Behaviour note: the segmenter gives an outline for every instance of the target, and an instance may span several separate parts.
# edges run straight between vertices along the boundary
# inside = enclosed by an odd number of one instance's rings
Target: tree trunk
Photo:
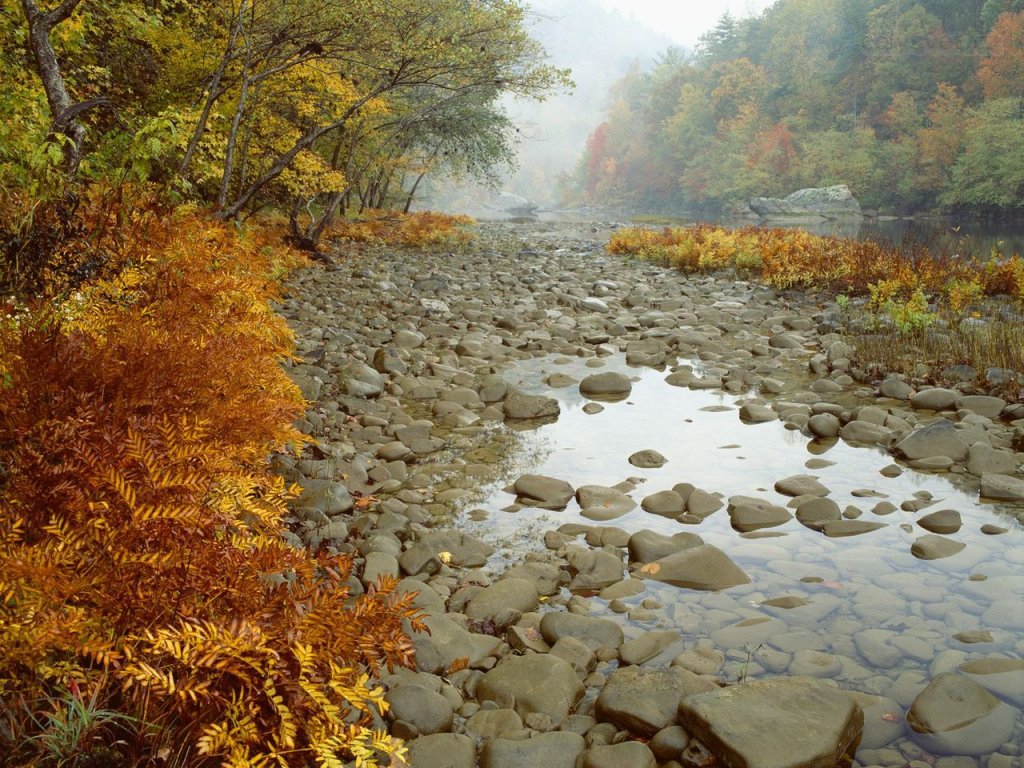
[[[405,205],[403,209],[403,213],[408,214],[416,192],[419,185],[427,173],[423,172],[418,175],[410,191],[409,191]]]
[[[237,142],[238,132],[245,109],[250,81],[247,74],[247,63],[243,68],[241,86],[238,99],[238,103],[233,118],[227,142],[221,185],[217,200],[217,205],[222,208],[226,204],[233,172],[235,149]]]
[[[237,21],[233,26],[225,52],[210,82],[207,98],[197,124],[191,137],[184,156],[179,167],[179,175],[183,176],[187,173],[196,150],[204,134],[209,117],[216,100],[222,95],[220,91],[220,83],[226,71],[228,64],[233,57],[236,40],[241,32],[245,10],[247,0],[242,0],[238,10]]]
[[[71,15],[83,0],[65,0],[55,9],[46,13],[41,12],[33,0],[22,0],[22,7],[29,26],[29,47],[44,88],[51,114],[52,131],[67,136],[69,140],[64,149],[66,170],[70,177],[75,176],[81,162],[86,130],[74,117],[66,116],[73,105],[49,37],[53,28]]]

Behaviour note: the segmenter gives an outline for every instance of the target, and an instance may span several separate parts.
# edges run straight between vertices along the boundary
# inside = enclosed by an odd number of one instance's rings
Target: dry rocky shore
[[[973,496],[1005,502],[1003,515],[980,527],[985,536],[1017,535],[1024,494],[1020,452],[1024,408],[963,385],[951,389],[895,378],[870,383],[855,371],[833,315],[810,298],[724,277],[693,276],[604,254],[609,227],[481,223],[475,242],[455,254],[371,248],[293,274],[280,309],[297,333],[297,358],[289,371],[312,405],[300,427],[315,439],[300,458],[276,457],[277,470],[306,488],[292,509],[295,544],[357,552],[356,592],[386,573],[401,578],[401,589],[415,591],[431,632],[415,636],[418,669],[386,677],[391,732],[407,740],[414,768],[595,768],[832,766],[855,747],[858,765],[957,768],[1020,768],[1024,690],[1020,558],[1016,554],[971,585],[978,593],[954,600],[929,592],[935,574],[922,573],[918,591],[892,604],[877,586],[842,600],[822,589],[809,598],[770,591],[772,568],[787,557],[773,541],[775,527],[797,522],[825,543],[886,527],[897,505],[874,499],[872,508],[841,507],[818,476],[809,473],[777,478],[774,488],[787,504],[750,493],[728,496],[688,481],[645,495],[636,477],[574,487],[566,478],[527,473],[504,478],[501,435],[558,420],[560,402],[542,389],[579,388],[592,415],[632,390],[630,371],[658,369],[672,387],[740,395],[739,416],[747,425],[776,421],[825,447],[838,441],[890,451],[889,473],[942,472]],[[473,509],[485,484],[509,481],[508,508],[580,509],[511,561],[498,559],[485,534],[489,510]],[[923,490],[899,506],[915,525],[904,557],[939,563],[962,555],[957,510],[927,510],[933,497]],[[723,515],[741,542],[766,548],[764,579],[702,536],[702,523]],[[515,390],[504,373],[523,361],[549,357],[583,366],[586,376],[551,374],[535,395]],[[660,524],[629,531],[613,523],[638,508]],[[660,467],[665,458],[654,449],[628,456],[637,471]],[[459,519],[479,521],[476,536],[459,529]],[[673,602],[675,593],[697,595],[694,603]]]

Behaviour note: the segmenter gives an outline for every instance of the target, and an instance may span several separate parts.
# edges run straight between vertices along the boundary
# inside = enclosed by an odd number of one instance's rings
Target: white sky
[[[727,11],[738,18],[757,14],[772,4],[775,0],[595,0],[604,7],[617,10],[626,17],[632,17],[673,40],[677,44],[692,48],[703,33],[714,27],[720,17]]]

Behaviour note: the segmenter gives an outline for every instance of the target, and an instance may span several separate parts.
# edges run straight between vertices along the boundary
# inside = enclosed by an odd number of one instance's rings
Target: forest
[[[352,553],[289,544],[288,509],[303,490],[269,471],[272,451],[301,455],[311,441],[294,426],[307,404],[281,365],[293,362],[292,333],[270,303],[280,299],[282,278],[348,224],[353,239],[441,242],[456,223],[443,217],[402,215],[421,177],[433,168],[485,179],[512,156],[515,130],[498,103],[503,93],[537,97],[570,82],[525,30],[525,8],[513,0],[0,0],[0,766],[401,766],[406,748],[386,731],[381,670],[413,663],[411,633],[424,627],[410,593],[395,594],[396,579],[386,575],[354,594]]]
[[[799,188],[847,184],[865,209],[889,213],[943,211],[988,216],[1018,215],[1024,205],[1024,8],[1020,0],[780,0],[757,17],[739,20],[724,15],[693,54],[669,48],[649,70],[632,69],[610,90],[606,120],[590,135],[579,167],[563,181],[563,195],[568,201],[656,211],[724,213],[754,196],[782,197]]]

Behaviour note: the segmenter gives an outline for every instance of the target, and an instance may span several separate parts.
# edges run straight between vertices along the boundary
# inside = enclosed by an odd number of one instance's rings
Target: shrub
[[[332,236],[338,240],[359,243],[375,243],[425,248],[457,247],[471,240],[473,235],[464,228],[473,223],[471,218],[461,215],[452,215],[433,212],[417,212],[409,214],[389,211],[367,211],[358,219],[341,220],[332,227]]]
[[[266,303],[274,294],[273,276],[298,259],[294,254],[268,247],[275,234],[257,229],[240,238],[231,228],[192,213],[161,221],[141,212],[146,228],[121,231],[123,260],[117,273],[88,283],[62,299],[30,302],[0,320],[0,370],[3,374],[0,420],[0,749],[13,765],[43,765],[63,761],[70,713],[106,713],[78,758],[102,759],[108,765],[136,765],[174,748],[182,765],[340,765],[347,756],[371,766],[377,754],[401,754],[401,744],[373,727],[386,705],[372,678],[384,665],[410,663],[413,650],[402,621],[422,626],[408,596],[396,597],[391,579],[353,600],[344,586],[352,561],[292,548],[283,540],[285,504],[295,491],[267,473],[268,451],[301,441],[290,424],[302,412],[303,400],[278,365],[291,344],[288,328]]]

